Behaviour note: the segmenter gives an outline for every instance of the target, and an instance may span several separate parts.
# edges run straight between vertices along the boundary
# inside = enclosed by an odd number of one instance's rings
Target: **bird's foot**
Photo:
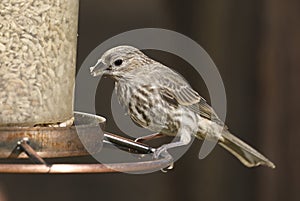
[[[135,139],[135,142],[144,143],[144,142],[159,138],[163,137],[165,135],[160,133],[154,133],[156,134],[152,134],[145,136],[139,137]]]
[[[135,139],[134,142],[142,143],[146,140],[142,137],[139,137]]]
[[[153,154],[153,158],[156,159],[169,155],[168,151],[167,153],[167,149],[164,145],[160,147],[155,150]]]
[[[133,141],[139,143],[144,143],[146,140],[145,141],[144,137],[140,137],[138,138],[137,138]],[[147,154],[135,154],[135,157],[136,155],[138,159],[142,159],[146,157]]]
[[[170,156],[170,154],[169,154],[167,146],[163,145],[160,147],[159,147],[154,151],[153,156],[154,159],[165,158]]]
[[[174,167],[174,162],[173,162],[166,167],[161,169],[161,170],[163,173],[167,173],[168,171],[173,169]]]
[[[167,150],[167,147],[163,145],[163,146],[160,147],[156,149],[154,153],[153,152],[153,157],[154,159],[165,158],[170,157],[170,155]],[[173,162],[166,167],[161,169],[161,171],[165,173],[174,168],[174,164]]]

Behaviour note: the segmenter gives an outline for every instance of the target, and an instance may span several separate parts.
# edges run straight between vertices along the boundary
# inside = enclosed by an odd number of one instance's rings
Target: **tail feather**
[[[275,169],[275,165],[268,159],[260,153],[250,146],[227,131],[224,131],[222,135],[223,139],[223,140],[219,141],[219,144],[239,159],[245,166],[249,167],[253,167],[261,165],[264,165]]]

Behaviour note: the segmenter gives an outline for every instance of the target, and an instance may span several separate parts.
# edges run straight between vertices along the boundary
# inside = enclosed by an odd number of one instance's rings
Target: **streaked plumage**
[[[120,103],[127,111],[133,121],[137,124],[145,128],[168,135],[180,137],[180,141],[164,145],[158,149],[154,155],[157,157],[167,149],[188,144],[192,135],[200,139],[205,138],[218,141],[220,145],[237,157],[243,164],[249,167],[264,165],[274,168],[274,164],[261,154],[237,138],[229,132],[227,128],[214,111],[198,93],[194,91],[185,79],[181,75],[160,63],[153,60],[148,57],[136,48],[129,46],[119,46],[109,50],[103,54],[94,67],[91,67],[91,74],[94,76],[103,75],[108,76],[114,79],[116,83],[116,91]]]

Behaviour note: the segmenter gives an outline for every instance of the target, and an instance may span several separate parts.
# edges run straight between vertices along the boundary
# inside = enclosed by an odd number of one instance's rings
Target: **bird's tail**
[[[249,167],[253,167],[261,165],[264,165],[275,169],[275,165],[268,159],[260,153],[250,146],[230,133],[229,131],[223,131],[222,135],[223,139],[219,141],[219,144],[239,159],[245,166]]]

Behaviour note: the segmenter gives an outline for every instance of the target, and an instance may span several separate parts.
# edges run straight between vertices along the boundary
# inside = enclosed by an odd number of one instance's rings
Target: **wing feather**
[[[180,75],[176,72],[168,68],[164,68],[164,72],[157,75],[156,75],[158,79],[158,83],[161,87],[161,91],[165,96],[169,96],[176,99],[179,104],[184,105],[191,105],[196,103],[200,101],[201,97],[197,92],[193,90],[186,80]]]
[[[158,75],[160,86],[160,90],[161,96],[171,104],[175,104],[184,106],[188,108],[192,111],[198,114],[204,118],[211,120],[223,125],[223,122],[219,118],[211,106],[207,103],[205,99],[203,98],[194,90],[192,88],[184,78],[176,72],[168,68],[162,74]]]

